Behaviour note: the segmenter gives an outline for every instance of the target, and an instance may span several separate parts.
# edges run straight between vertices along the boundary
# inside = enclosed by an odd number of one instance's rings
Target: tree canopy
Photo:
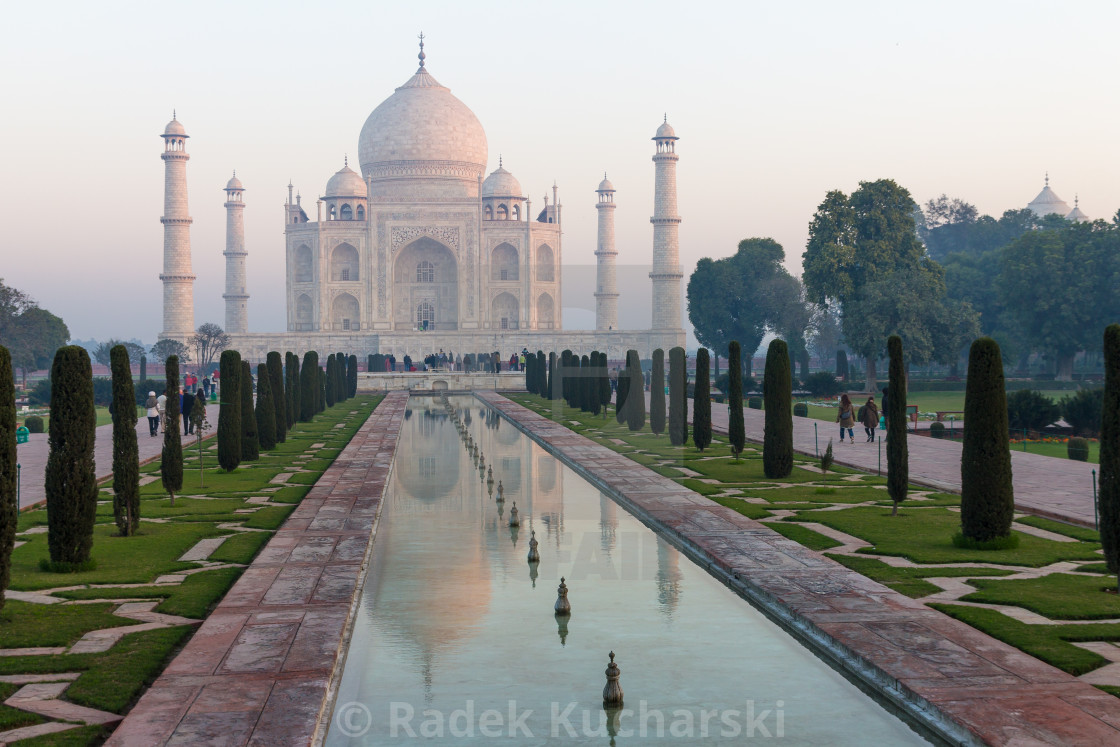
[[[205,323],[198,327],[195,335],[190,338],[188,345],[194,354],[194,359],[200,372],[208,372],[212,370],[214,361],[219,355],[229,347],[232,338],[217,323]]]
[[[6,285],[0,277],[0,343],[9,349],[13,366],[21,371],[25,385],[27,374],[31,371],[50,367],[55,351],[67,343],[70,337],[69,331],[62,319],[42,308],[28,295],[19,290]]]

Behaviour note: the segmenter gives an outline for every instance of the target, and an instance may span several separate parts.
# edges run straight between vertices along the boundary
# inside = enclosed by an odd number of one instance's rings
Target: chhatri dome
[[[177,118],[173,111],[173,119],[165,126],[164,136],[178,136],[187,137],[185,129],[183,125],[177,121]]]
[[[345,159],[343,168],[334,174],[328,181],[324,195],[326,197],[366,197],[366,185],[362,178],[359,174],[348,167],[348,159]]]
[[[243,186],[239,179],[236,176],[236,172],[234,172],[232,177],[227,183],[225,189],[226,191],[235,190],[244,190]]]
[[[1067,220],[1074,222],[1085,222],[1090,220],[1088,216],[1082,211],[1080,209],[1078,204],[1079,200],[1075,194],[1075,205],[1073,210],[1065,216]]]
[[[478,180],[484,173],[488,155],[487,139],[483,127],[473,112],[435,79],[425,68],[423,46],[421,41],[420,66],[412,77],[373,110],[363,126],[359,140],[359,157],[362,174],[375,180],[374,192],[388,191],[390,187],[375,182],[417,179],[414,187],[429,196],[478,196]]]
[[[483,198],[498,197],[523,197],[522,187],[516,178],[502,166],[500,161],[499,168],[492,172],[483,183],[481,195]]]
[[[1039,217],[1043,217],[1050,214],[1057,214],[1063,217],[1067,216],[1071,212],[1070,208],[1049,186],[1048,172],[1045,178],[1045,184],[1044,188],[1033,201],[1026,206]]]

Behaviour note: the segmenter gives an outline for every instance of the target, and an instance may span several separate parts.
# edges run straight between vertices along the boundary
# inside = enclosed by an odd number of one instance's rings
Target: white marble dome
[[[604,179],[600,183],[596,191],[599,192],[614,192],[615,190],[612,183],[607,179],[606,175],[604,175]]]
[[[227,183],[225,190],[242,190],[244,189],[242,184],[235,174],[234,174],[230,180]]]
[[[486,135],[481,124],[472,111],[421,67],[410,79],[377,107],[369,116],[362,129],[359,140],[359,158],[363,174],[374,178],[407,176],[476,179],[484,173],[488,152]]]
[[[517,179],[507,170],[501,166],[491,173],[482,184],[481,196],[485,198],[498,197],[523,197],[522,189]]]
[[[668,124],[666,119],[657,130],[654,139],[678,139],[672,126]]]
[[[184,127],[178,120],[173,118],[167,125],[163,134],[165,136],[186,136],[186,132]]]
[[[342,169],[335,173],[329,180],[326,186],[325,197],[367,197],[366,185],[361,176],[346,165]]]

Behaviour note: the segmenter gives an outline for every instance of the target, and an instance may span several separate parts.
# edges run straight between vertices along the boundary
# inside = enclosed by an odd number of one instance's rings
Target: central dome
[[[421,66],[415,74],[372,112],[363,126],[359,140],[359,155],[362,174],[373,179],[453,179],[473,183],[473,193],[477,196],[477,180],[484,172],[488,154],[487,141],[482,125],[470,109],[441,85]]]

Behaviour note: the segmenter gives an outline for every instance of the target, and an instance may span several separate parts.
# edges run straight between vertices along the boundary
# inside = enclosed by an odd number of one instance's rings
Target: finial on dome
[[[604,180],[608,179],[607,178],[607,173],[608,172],[604,171]]]
[[[173,107],[173,120],[176,120],[177,118],[176,110]]]
[[[348,167],[348,154],[345,154],[344,157],[344,167]]]
[[[1048,186],[1049,181],[1048,172],[1049,171],[1045,172],[1045,186]]]
[[[234,169],[232,175],[235,179],[236,177],[236,169]]]
[[[499,168],[502,168],[503,166],[503,159],[501,154],[500,153],[499,160]]]
[[[418,55],[418,58],[420,62],[420,68],[424,68],[426,56],[423,50],[424,46],[424,41],[423,43],[424,36],[422,32],[419,35],[419,43],[420,51]]]
[[[1075,207],[1076,209],[1079,205],[1079,197],[1077,193],[1075,193]]]

